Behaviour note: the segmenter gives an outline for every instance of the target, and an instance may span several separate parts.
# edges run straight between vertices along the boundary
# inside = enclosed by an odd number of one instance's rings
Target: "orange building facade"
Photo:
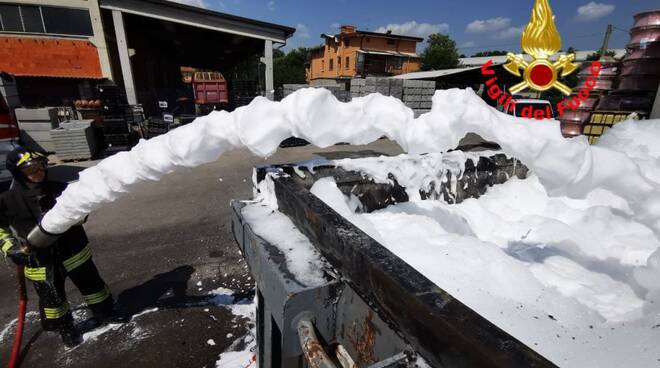
[[[322,34],[326,44],[312,50],[309,66],[306,71],[307,81],[313,85],[317,82],[328,80],[343,80],[357,77],[397,75],[419,71],[421,64],[420,59],[416,52],[417,42],[423,42],[422,38],[394,35],[390,33],[379,33],[359,31],[354,26],[341,26],[341,32],[336,35]]]

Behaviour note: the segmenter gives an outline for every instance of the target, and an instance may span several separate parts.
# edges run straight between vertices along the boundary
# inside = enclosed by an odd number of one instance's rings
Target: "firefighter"
[[[5,257],[9,257],[17,264],[25,266],[24,271],[25,277],[32,282],[39,298],[39,310],[43,329],[47,331],[59,331],[64,345],[75,346],[82,341],[80,332],[75,327],[65,291],[65,278],[69,277],[81,293],[84,300],[93,313],[92,323],[99,326],[115,317],[113,297],[100,275],[93,261],[86,234],[81,223],[72,227],[58,238],[57,242],[46,248],[32,249],[26,241],[28,234],[40,221],[43,215],[54,206],[56,198],[65,190],[66,184],[50,181],[47,177],[47,159],[44,155],[34,151],[20,147],[7,154],[6,165],[14,179],[9,190],[0,196],[0,248]]]

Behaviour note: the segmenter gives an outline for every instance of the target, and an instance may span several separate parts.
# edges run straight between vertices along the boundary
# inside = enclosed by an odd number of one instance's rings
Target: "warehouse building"
[[[94,98],[94,85],[111,81],[124,89],[127,104],[151,106],[159,99],[178,100],[183,93],[181,66],[219,71],[229,78],[237,76],[242,66],[253,67],[249,77],[257,79],[268,96],[273,89],[272,50],[274,46],[284,44],[296,29],[288,27],[230,15],[162,0],[0,0],[0,92],[9,108],[70,105],[74,99]]]

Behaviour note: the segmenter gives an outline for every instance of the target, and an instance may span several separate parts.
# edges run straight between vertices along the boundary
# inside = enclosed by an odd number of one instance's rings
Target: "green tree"
[[[302,84],[306,83],[305,72],[309,59],[310,49],[300,47],[292,50],[286,54],[280,50],[274,50],[273,57],[273,63],[274,83],[275,87],[279,87],[285,84]]]
[[[586,61],[595,61],[600,59],[601,58],[600,51],[593,53],[587,56]],[[612,50],[608,50],[605,52],[605,56],[614,58],[616,56],[616,52]]]
[[[456,42],[446,35],[438,34],[433,34],[429,36],[427,43],[428,45],[421,55],[422,63],[421,70],[432,70],[452,68],[458,66],[460,62]]]

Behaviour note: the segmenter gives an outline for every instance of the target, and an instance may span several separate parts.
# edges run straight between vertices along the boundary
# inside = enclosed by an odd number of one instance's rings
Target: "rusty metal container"
[[[622,76],[635,75],[660,75],[660,58],[647,58],[645,59],[639,59],[635,60],[627,59],[623,62],[623,67],[621,73]]]
[[[604,92],[612,90],[615,84],[616,80],[616,76],[603,76],[599,77],[593,90],[593,91],[598,92]],[[578,85],[575,90],[578,90],[582,88],[586,88],[585,82],[583,79]]]
[[[620,70],[620,62],[601,62],[601,70],[598,78],[605,77],[616,77]],[[583,63],[582,69],[578,74],[581,80],[587,78],[591,73],[590,68],[591,70],[591,63]]]
[[[660,42],[657,43],[649,44],[645,49],[641,49],[637,47],[628,46],[628,54],[625,59],[627,60],[650,59],[655,59],[660,58]]]
[[[620,91],[643,91],[652,92],[657,91],[658,87],[660,83],[660,76],[634,75],[621,78],[618,89]]]
[[[660,27],[660,10],[655,10],[639,13],[634,16],[634,22],[633,29],[638,28],[644,27],[655,26]]]
[[[621,77],[617,89],[618,95],[604,100],[599,104],[598,109],[620,109],[628,111],[635,110],[639,108],[650,108],[652,102],[647,99],[646,93],[650,94],[657,91],[660,80],[660,10],[654,10],[634,15],[635,22],[631,32],[631,38],[628,48],[628,54],[623,62]],[[622,96],[627,93],[631,97],[627,100]]]
[[[560,119],[561,122],[566,123],[581,124],[589,120],[591,116],[591,111],[580,110],[574,111],[570,110],[565,112],[563,116]]]
[[[642,91],[635,94],[628,92],[620,92],[618,91],[610,95],[601,98],[597,106],[596,110],[613,111],[649,111],[653,102],[653,97],[649,94]]]
[[[589,110],[589,111],[594,109],[598,103],[599,99],[600,101],[600,96],[596,95],[592,95],[584,101],[581,105],[581,109],[585,110]]]
[[[644,48],[651,43],[660,42],[660,28],[651,28],[649,29],[637,29],[631,31],[631,40],[629,45],[637,46],[643,49]]]
[[[569,138],[577,136],[582,135],[583,131],[583,126],[582,124],[578,124],[566,122],[561,122],[561,132],[564,137]]]

